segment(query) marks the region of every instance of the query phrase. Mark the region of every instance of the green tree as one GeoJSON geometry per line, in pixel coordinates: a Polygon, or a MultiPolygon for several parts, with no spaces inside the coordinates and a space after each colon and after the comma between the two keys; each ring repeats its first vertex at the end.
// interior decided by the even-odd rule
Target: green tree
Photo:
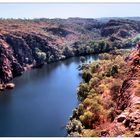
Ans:
{"type": "Polygon", "coordinates": [[[71,48],[67,46],[65,47],[64,47],[63,51],[63,55],[67,57],[69,57],[73,56],[73,52],[72,48],[71,48]]]}
{"type": "Polygon", "coordinates": [[[46,53],[42,51],[38,48],[35,48],[35,53],[37,64],[42,65],[40,64],[44,64],[44,62],[46,59],[46,53]]]}
{"type": "Polygon", "coordinates": [[[80,121],[87,127],[90,128],[92,124],[92,120],[94,119],[93,113],[89,111],[85,111],[87,112],[83,112],[85,113],[79,117],[80,121]]]}
{"type": "Polygon", "coordinates": [[[80,60],[83,64],[86,60],[87,59],[83,56],[82,57],[81,55],[80,60]]]}
{"type": "Polygon", "coordinates": [[[78,99],[81,101],[85,99],[87,97],[89,90],[89,88],[87,84],[85,83],[81,83],[78,89],[77,96],[78,94],[78,99]]]}
{"type": "Polygon", "coordinates": [[[92,77],[92,75],[88,70],[84,70],[82,76],[83,80],[87,83],[89,82],[92,77]]]}
{"type": "Polygon", "coordinates": [[[112,76],[117,73],[118,73],[118,65],[113,65],[111,70],[111,74],[112,76]]]}

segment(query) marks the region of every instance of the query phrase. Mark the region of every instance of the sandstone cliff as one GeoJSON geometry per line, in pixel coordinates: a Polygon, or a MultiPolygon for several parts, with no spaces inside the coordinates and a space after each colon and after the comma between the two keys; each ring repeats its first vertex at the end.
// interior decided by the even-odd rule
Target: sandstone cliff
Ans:
{"type": "Polygon", "coordinates": [[[100,54],[100,60],[87,65],[83,70],[82,74],[83,80],[80,84],[78,88],[78,92],[77,94],[80,101],[79,105],[73,112],[73,114],[67,126],[67,131],[68,129],[69,136],[78,136],[109,137],[140,137],[140,43],[138,43],[135,49],[132,50],[132,52],[125,54],[127,52],[118,50],[111,52],[107,54],[100,54]]]}
{"type": "Polygon", "coordinates": [[[135,43],[140,31],[139,29],[140,27],[139,21],[127,20],[113,20],[103,23],[97,20],[93,19],[70,18],[68,19],[43,19],[25,20],[17,19],[19,20],[10,19],[4,20],[6,19],[0,20],[0,72],[1,70],[0,77],[1,83],[6,83],[16,76],[21,75],[23,71],[29,68],[34,67],[40,67],[44,64],[53,62],[67,58],[73,56],[104,52],[117,48],[132,47],[135,43]]]}

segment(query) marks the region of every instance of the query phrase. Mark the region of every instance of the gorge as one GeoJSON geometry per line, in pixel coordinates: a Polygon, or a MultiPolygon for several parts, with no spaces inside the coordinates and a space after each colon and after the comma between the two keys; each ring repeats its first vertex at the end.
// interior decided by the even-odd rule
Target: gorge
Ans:
{"type": "MultiPolygon", "coordinates": [[[[27,71],[20,77],[16,77],[13,81],[16,86],[13,90],[7,90],[3,91],[0,95],[0,113],[1,111],[0,120],[0,136],[52,136],[63,137],[68,135],[65,128],[69,118],[72,114],[72,110],[78,105],[78,102],[76,94],[76,90],[78,85],[81,80],[81,77],[77,68],[81,63],[79,57],[74,57],[63,61],[45,65],[40,69],[35,69],[27,71]]],[[[90,61],[95,60],[99,57],[93,55],[91,56],[87,56],[87,62],[90,61]]]]}
{"type": "Polygon", "coordinates": [[[133,96],[136,89],[138,96],[139,92],[138,86],[139,84],[139,77],[138,73],[139,69],[139,45],[131,52],[127,49],[135,47],[137,42],[140,38],[140,20],[125,19],[111,19],[107,20],[97,19],[67,18],[69,19],[36,19],[32,20],[14,19],[0,19],[0,90],[0,110],[2,115],[0,115],[0,136],[67,136],[66,126],[69,136],[121,136],[139,136],[139,125],[122,126],[130,119],[126,119],[133,115],[128,114],[137,112],[137,120],[139,120],[139,99],[137,96],[136,103],[131,100],[127,95],[129,88],[133,91],[133,96]],[[78,67],[81,63],[80,56],[85,56],[87,64],[83,65],[82,78],[79,74],[78,67]],[[15,88],[12,90],[5,89],[9,83],[15,83],[15,88]],[[124,113],[123,123],[118,124],[119,120],[124,113]],[[112,129],[117,124],[116,129],[120,129],[122,132],[112,129]],[[133,84],[135,79],[137,81],[137,85],[133,84]],[[69,117],[72,113],[72,115],[68,123],[69,117]],[[109,126],[107,130],[105,125],[109,126]],[[128,73],[130,77],[126,77],[128,73]],[[108,99],[110,102],[107,104],[108,99]],[[103,126],[99,124],[104,124],[103,126]]]}

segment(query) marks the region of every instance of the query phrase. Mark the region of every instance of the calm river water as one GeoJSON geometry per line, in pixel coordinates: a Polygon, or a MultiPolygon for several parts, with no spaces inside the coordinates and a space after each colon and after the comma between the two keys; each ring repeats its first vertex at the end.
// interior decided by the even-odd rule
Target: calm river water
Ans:
{"type": "MultiPolygon", "coordinates": [[[[80,62],[80,57],[74,57],[63,61],[50,64],[46,65],[40,69],[34,69],[26,72],[21,76],[14,79],[13,81],[17,86],[12,90],[8,90],[0,93],[0,136],[52,136],[54,137],[59,136],[63,137],[67,135],[65,127],[68,121],[69,117],[72,113],[72,111],[78,104],[76,90],[81,80],[77,67],[79,66],[80,62]]],[[[92,55],[90,56],[86,56],[87,60],[95,60],[99,58],[96,56],[92,55]]]]}

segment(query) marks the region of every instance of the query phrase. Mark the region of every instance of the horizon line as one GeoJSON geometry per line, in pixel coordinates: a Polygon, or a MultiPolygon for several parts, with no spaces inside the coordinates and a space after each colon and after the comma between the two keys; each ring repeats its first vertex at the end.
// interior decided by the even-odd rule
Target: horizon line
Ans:
{"type": "Polygon", "coordinates": [[[104,17],[94,17],[96,18],[92,17],[94,18],[90,17],[92,18],[88,17],[75,17],[61,18],[57,17],[51,18],[44,17],[40,17],[28,18],[24,17],[20,18],[21,17],[17,18],[11,18],[13,17],[9,18],[4,17],[6,18],[3,17],[0,17],[0,20],[9,20],[7,19],[12,20],[10,19],[16,20],[20,20],[18,19],[24,20],[28,20],[41,19],[51,19],[49,20],[54,19],[77,19],[75,18],[80,19],[97,19],[110,18],[140,18],[140,16],[107,16],[109,17],[106,16],[104,17]]]}

